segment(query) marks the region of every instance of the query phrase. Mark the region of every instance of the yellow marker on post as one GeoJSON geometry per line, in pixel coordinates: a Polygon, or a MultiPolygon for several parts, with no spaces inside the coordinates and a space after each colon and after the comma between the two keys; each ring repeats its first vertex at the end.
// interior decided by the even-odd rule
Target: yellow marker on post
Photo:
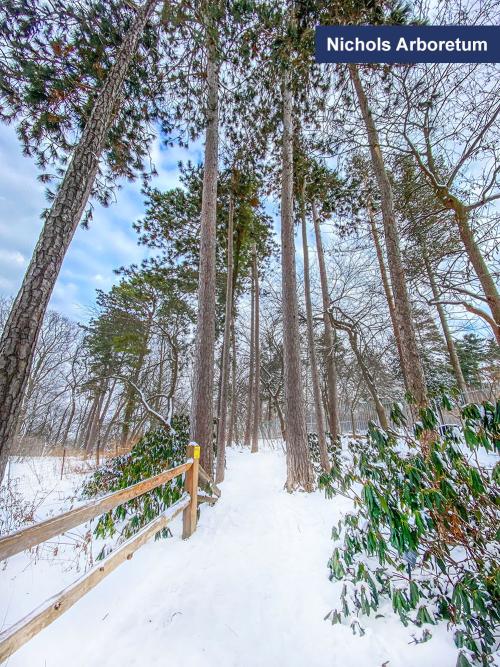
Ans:
{"type": "Polygon", "coordinates": [[[194,443],[190,443],[187,447],[186,452],[186,458],[192,460],[192,464],[186,472],[184,483],[184,491],[190,495],[190,504],[185,508],[183,516],[183,538],[185,539],[190,537],[196,529],[197,521],[197,500],[200,451],[200,446],[194,443]]]}

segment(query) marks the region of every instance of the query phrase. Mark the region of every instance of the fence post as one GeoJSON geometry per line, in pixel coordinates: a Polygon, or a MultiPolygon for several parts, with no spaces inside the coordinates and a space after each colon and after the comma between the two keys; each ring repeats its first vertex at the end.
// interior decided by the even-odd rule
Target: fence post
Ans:
{"type": "Polygon", "coordinates": [[[186,471],[184,487],[185,491],[190,494],[191,499],[189,504],[185,509],[183,513],[183,539],[189,538],[196,529],[197,521],[197,505],[198,483],[199,470],[200,446],[194,443],[190,443],[187,448],[187,458],[193,458],[193,465],[186,471]]]}

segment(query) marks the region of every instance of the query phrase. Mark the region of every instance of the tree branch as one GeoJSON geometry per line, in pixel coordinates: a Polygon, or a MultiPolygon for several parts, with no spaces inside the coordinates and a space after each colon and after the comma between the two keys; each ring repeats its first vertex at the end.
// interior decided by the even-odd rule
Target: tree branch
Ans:
{"type": "Polygon", "coordinates": [[[147,412],[156,418],[161,422],[163,426],[169,430],[173,430],[170,422],[171,416],[170,414],[168,418],[166,418],[151,407],[146,399],[143,391],[133,382],[124,376],[117,375],[115,376],[108,376],[111,378],[115,378],[121,381],[130,385],[139,395],[140,400],[147,412]]]}

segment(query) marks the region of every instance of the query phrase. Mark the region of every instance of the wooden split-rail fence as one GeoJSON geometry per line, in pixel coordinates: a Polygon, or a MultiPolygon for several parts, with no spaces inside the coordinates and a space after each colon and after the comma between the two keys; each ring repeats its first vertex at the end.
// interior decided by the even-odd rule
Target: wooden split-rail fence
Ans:
{"type": "Polygon", "coordinates": [[[191,443],[188,447],[186,462],[152,477],[26,528],[0,538],[0,561],[46,541],[148,492],[185,473],[184,492],[180,499],[121,545],[75,582],[50,598],[18,622],[0,633],[0,664],[34,636],[59,617],[123,562],[132,558],[133,554],[152,537],[168,525],[179,513],[183,511],[183,538],[189,538],[196,529],[199,502],[215,503],[221,492],[199,464],[200,446],[191,443]],[[210,488],[212,496],[198,495],[199,481],[210,488]]]}

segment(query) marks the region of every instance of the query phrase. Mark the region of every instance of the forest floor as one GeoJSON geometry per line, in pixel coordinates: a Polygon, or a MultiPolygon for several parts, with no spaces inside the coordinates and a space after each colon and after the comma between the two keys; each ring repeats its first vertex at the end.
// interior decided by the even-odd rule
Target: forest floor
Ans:
{"type": "MultiPolygon", "coordinates": [[[[53,624],[28,643],[5,663],[11,667],[111,667],[184,665],[188,667],[383,667],[455,667],[457,651],[444,625],[431,628],[433,638],[425,644],[411,644],[416,628],[404,628],[388,604],[380,608],[384,618],[367,618],[361,622],[367,633],[360,638],[346,625],[333,625],[323,619],[332,608],[338,607],[342,584],[329,582],[327,562],[332,550],[331,528],[350,507],[349,500],[339,497],[327,501],[322,493],[288,495],[283,489],[286,467],[281,446],[254,454],[234,448],[229,451],[225,483],[221,484],[222,497],[215,507],[202,506],[198,530],[188,541],[181,540],[180,518],[171,526],[174,537],[147,544],[53,624]]],[[[6,628],[34,606],[78,577],[77,567],[83,568],[82,549],[76,547],[88,532],[88,526],[58,546],[51,545],[37,559],[22,554],[0,565],[0,628],[6,628]]],[[[55,459],[37,479],[52,490],[44,503],[53,509],[65,497],[70,499],[82,480],[83,469],[73,469],[60,483],[55,459]]],[[[16,464],[12,472],[26,493],[33,492],[36,485],[32,460],[28,469],[26,463],[16,464]]]]}

